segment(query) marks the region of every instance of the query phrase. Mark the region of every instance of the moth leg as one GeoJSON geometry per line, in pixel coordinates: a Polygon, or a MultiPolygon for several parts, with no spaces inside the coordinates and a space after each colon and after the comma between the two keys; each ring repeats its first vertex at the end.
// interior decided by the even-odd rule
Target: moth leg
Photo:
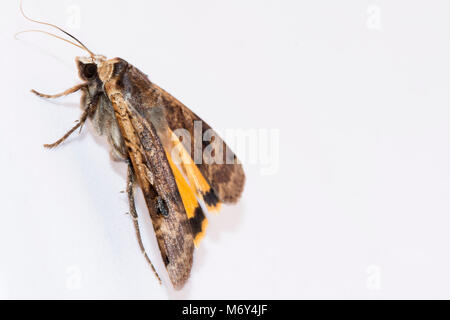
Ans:
{"type": "Polygon", "coordinates": [[[140,230],[138,221],[138,217],[135,205],[134,194],[134,186],[135,182],[134,177],[134,173],[130,159],[128,161],[127,187],[127,192],[129,203],[130,210],[130,214],[132,218],[138,243],[142,253],[152,269],[154,273],[160,284],[163,284],[155,268],[147,254],[141,238],[140,230]]]}
{"type": "Polygon", "coordinates": [[[129,204],[130,214],[134,221],[138,219],[137,211],[135,206],[134,193],[134,173],[132,167],[132,165],[128,159],[127,185],[126,190],[128,197],[129,204]]]}
{"type": "Polygon", "coordinates": [[[30,91],[40,97],[49,99],[63,97],[61,96],[66,96],[68,95],[76,92],[83,88],[87,88],[88,84],[86,83],[81,83],[83,84],[79,84],[73,87],[68,89],[61,93],[53,95],[49,95],[40,93],[33,89],[30,91]]]}
{"type": "Polygon", "coordinates": [[[59,140],[52,144],[45,144],[44,147],[50,149],[54,148],[58,146],[63,142],[74,132],[79,128],[81,128],[84,124],[88,117],[96,108],[98,104],[100,96],[100,94],[96,94],[92,99],[83,113],[78,123],[71,129],[61,138],[59,140]]]}

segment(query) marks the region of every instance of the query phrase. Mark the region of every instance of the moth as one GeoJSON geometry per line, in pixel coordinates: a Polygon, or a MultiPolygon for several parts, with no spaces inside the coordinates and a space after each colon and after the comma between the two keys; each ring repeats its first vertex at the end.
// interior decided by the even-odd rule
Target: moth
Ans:
{"type": "Polygon", "coordinates": [[[32,90],[39,97],[52,99],[82,91],[81,106],[83,111],[79,122],[56,142],[44,147],[55,148],[63,142],[89,119],[98,134],[106,137],[109,143],[111,156],[114,160],[127,162],[128,167],[126,192],[128,197],[130,214],[133,221],[140,248],[161,284],[160,279],[144,248],[139,231],[138,216],[135,206],[134,191],[135,186],[139,186],[143,193],[155,232],[162,259],[174,288],[181,289],[189,278],[192,266],[194,247],[198,245],[205,233],[207,220],[199,202],[203,202],[208,211],[218,211],[222,203],[236,203],[243,192],[245,180],[242,164],[221,138],[202,119],[171,95],[149,80],[147,76],[134,66],[121,58],[108,59],[104,56],[95,54],[76,38],[57,26],[52,24],[31,19],[24,12],[20,1],[20,9],[24,17],[30,21],[55,28],[71,38],[71,40],[40,30],[28,30],[23,32],[37,31],[45,33],[70,43],[86,51],[89,55],[75,59],[81,83],[59,94],[49,95],[32,90]]]}

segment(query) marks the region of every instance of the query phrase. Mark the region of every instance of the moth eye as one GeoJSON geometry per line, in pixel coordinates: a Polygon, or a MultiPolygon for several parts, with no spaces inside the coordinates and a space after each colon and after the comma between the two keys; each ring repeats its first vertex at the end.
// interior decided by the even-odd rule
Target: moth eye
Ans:
{"type": "Polygon", "coordinates": [[[87,64],[85,65],[83,73],[86,78],[89,79],[95,76],[97,72],[97,65],[93,63],[89,64],[87,64]]]}

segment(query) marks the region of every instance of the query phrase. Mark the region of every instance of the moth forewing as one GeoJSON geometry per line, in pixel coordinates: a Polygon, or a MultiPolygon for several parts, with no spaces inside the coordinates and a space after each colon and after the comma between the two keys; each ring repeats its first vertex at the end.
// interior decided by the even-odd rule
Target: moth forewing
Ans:
{"type": "MultiPolygon", "coordinates": [[[[147,203],[162,256],[172,282],[175,288],[181,288],[188,279],[192,265],[194,244],[192,232],[188,220],[174,177],[162,146],[152,124],[137,113],[127,98],[128,92],[123,90],[124,75],[127,71],[127,63],[119,58],[106,63],[100,70],[101,77],[105,92],[110,101],[115,113],[128,154],[147,203]],[[166,206],[169,214],[163,214],[161,206],[166,206]]],[[[133,90],[144,90],[147,88],[138,88],[139,84],[133,84],[133,90]]]]}

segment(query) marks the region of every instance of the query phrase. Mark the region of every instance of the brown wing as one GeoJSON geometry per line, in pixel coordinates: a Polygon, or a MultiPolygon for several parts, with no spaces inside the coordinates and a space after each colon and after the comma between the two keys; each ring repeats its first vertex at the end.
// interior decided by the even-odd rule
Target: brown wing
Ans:
{"type": "MultiPolygon", "coordinates": [[[[136,111],[154,124],[160,136],[165,126],[169,127],[172,132],[178,129],[182,128],[188,131],[193,142],[200,143],[199,147],[201,150],[201,163],[196,163],[198,168],[212,189],[206,192],[202,195],[205,202],[213,207],[220,201],[226,203],[235,203],[241,197],[245,182],[245,175],[241,164],[235,155],[220,137],[212,130],[210,126],[199,117],[171,95],[156,85],[149,81],[146,75],[141,72],[132,65],[128,65],[127,70],[123,77],[123,85],[127,92],[130,92],[129,99],[132,105],[136,106],[136,111]],[[208,129],[215,137],[215,143],[221,145],[222,155],[222,160],[220,164],[216,162],[208,164],[204,157],[204,152],[210,142],[204,142],[202,137],[208,129]],[[201,142],[195,140],[194,131],[195,123],[200,121],[202,130],[200,138],[201,142]],[[163,128],[160,131],[158,127],[163,128]]],[[[194,143],[192,143],[188,146],[184,145],[191,156],[195,155],[194,143]]]]}
{"type": "MultiPolygon", "coordinates": [[[[113,69],[108,77],[103,79],[105,90],[111,102],[130,158],[139,184],[142,189],[151,217],[160,250],[170,278],[175,288],[180,289],[188,279],[192,265],[194,245],[194,239],[191,226],[187,215],[173,174],[163,148],[152,123],[148,121],[137,112],[134,104],[128,98],[128,93],[123,86],[123,78],[127,72],[126,68],[127,63],[123,60],[116,59],[109,62],[113,69]]],[[[138,87],[140,83],[132,84],[138,87]]]]}

